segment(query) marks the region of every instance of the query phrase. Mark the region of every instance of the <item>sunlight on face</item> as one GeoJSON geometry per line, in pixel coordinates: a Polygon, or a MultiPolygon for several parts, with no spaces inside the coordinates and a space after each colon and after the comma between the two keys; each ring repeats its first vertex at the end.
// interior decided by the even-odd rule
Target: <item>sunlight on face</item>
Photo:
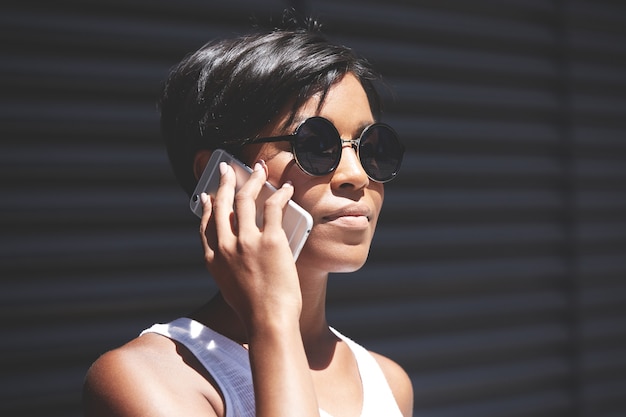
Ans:
{"type": "MultiPolygon", "coordinates": [[[[285,142],[260,145],[254,157],[265,160],[269,171],[269,181],[277,187],[288,180],[292,182],[295,190],[293,199],[313,216],[314,226],[307,242],[298,260],[298,269],[316,270],[321,273],[354,271],[362,266],[367,257],[383,201],[383,185],[370,180],[362,167],[355,150],[348,145],[343,148],[340,162],[336,170],[328,175],[317,177],[307,175],[296,165],[288,146],[285,142]]],[[[313,96],[298,110],[293,126],[287,131],[292,132],[299,122],[313,116],[320,116],[332,121],[343,139],[358,138],[365,126],[372,124],[374,120],[366,93],[357,78],[349,73],[330,89],[322,106],[318,112],[319,96],[313,96]]],[[[273,125],[269,135],[286,134],[281,127],[290,115],[286,114],[273,125]]]]}

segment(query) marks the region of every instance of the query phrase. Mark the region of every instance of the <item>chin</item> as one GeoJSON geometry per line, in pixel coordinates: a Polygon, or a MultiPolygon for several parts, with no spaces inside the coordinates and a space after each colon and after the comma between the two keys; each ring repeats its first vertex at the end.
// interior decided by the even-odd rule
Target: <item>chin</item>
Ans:
{"type": "Polygon", "coordinates": [[[364,260],[358,264],[349,264],[345,263],[341,265],[340,266],[340,267],[330,271],[330,273],[351,273],[357,271],[362,268],[365,263],[366,260],[364,260]]]}
{"type": "Polygon", "coordinates": [[[315,269],[321,269],[329,273],[347,273],[357,271],[364,265],[368,258],[370,245],[368,244],[352,245],[339,244],[331,245],[309,246],[305,245],[300,255],[300,259],[304,260],[303,266],[309,266],[315,269]]]}

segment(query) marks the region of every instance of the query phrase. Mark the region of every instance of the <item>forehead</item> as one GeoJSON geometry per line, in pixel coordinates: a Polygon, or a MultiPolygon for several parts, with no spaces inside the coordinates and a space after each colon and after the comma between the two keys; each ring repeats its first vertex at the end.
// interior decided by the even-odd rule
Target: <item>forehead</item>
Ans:
{"type": "Polygon", "coordinates": [[[358,78],[352,74],[347,74],[330,88],[325,94],[317,93],[310,98],[299,108],[294,112],[292,111],[285,115],[278,125],[282,132],[292,132],[303,122],[307,119],[314,116],[321,116],[331,121],[337,128],[341,134],[354,131],[355,128],[362,128],[373,123],[374,119],[368,97],[358,78]]]}

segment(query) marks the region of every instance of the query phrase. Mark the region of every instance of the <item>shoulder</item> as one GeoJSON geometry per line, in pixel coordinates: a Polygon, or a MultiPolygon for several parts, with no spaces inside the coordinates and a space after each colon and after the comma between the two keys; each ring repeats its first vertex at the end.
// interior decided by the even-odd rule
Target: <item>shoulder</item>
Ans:
{"type": "Polygon", "coordinates": [[[413,416],[413,396],[414,396],[412,383],[407,373],[399,364],[384,356],[370,351],[370,352],[381,368],[385,376],[402,413],[406,417],[413,416]]]}
{"type": "Polygon", "coordinates": [[[147,334],[136,339],[121,347],[105,353],[93,363],[86,375],[83,394],[85,417],[125,417],[147,415],[154,417],[180,415],[193,416],[197,415],[218,416],[219,407],[219,394],[190,360],[177,344],[166,338],[153,334],[147,334]]]}

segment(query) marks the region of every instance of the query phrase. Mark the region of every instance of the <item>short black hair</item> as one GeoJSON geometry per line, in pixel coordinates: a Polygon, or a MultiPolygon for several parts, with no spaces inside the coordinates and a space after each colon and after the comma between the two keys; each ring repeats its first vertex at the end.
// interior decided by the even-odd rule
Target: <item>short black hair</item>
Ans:
{"type": "Polygon", "coordinates": [[[292,120],[299,108],[313,95],[322,92],[322,101],[329,89],[345,75],[351,72],[359,79],[367,95],[374,117],[380,116],[381,104],[374,83],[379,77],[366,60],[357,56],[350,48],[331,42],[320,33],[316,24],[301,28],[276,29],[210,42],[186,57],[172,70],[165,84],[160,103],[162,132],[170,161],[177,179],[185,191],[191,196],[197,182],[193,170],[193,160],[198,150],[224,148],[236,155],[244,142],[252,138],[290,106],[292,120]]]}

